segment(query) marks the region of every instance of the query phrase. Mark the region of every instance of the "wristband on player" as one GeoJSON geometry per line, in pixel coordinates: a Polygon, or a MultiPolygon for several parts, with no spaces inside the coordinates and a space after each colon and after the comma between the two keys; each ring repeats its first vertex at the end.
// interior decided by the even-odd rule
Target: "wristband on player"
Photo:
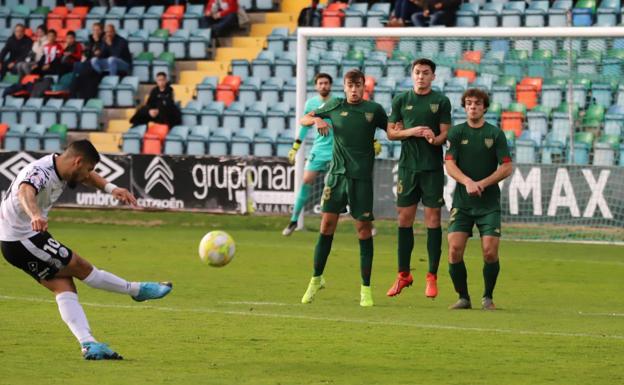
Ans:
{"type": "Polygon", "coordinates": [[[300,141],[302,140],[297,139],[293,144],[292,148],[296,150],[298,150],[300,147],[302,142],[300,141]]]}
{"type": "Polygon", "coordinates": [[[114,189],[118,188],[118,186],[110,182],[105,185],[104,190],[106,193],[110,194],[112,193],[114,189]]]}

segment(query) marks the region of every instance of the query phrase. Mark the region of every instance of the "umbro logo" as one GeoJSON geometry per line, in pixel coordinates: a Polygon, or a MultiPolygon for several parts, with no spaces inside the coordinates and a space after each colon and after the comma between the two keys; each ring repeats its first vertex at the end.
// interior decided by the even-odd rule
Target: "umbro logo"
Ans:
{"type": "Polygon", "coordinates": [[[12,181],[23,168],[30,163],[36,160],[36,159],[27,153],[23,152],[20,152],[3,162],[0,166],[0,173],[8,179],[12,181]]]}
{"type": "Polygon", "coordinates": [[[113,181],[125,173],[125,170],[120,166],[109,158],[102,154],[100,154],[100,161],[95,167],[94,171],[104,178],[109,182],[113,181]]]}
{"type": "Polygon", "coordinates": [[[161,184],[172,196],[174,193],[174,188],[173,184],[174,176],[173,172],[168,164],[160,157],[156,156],[150,163],[147,168],[144,175],[146,182],[145,193],[148,194],[156,185],[161,184]]]}

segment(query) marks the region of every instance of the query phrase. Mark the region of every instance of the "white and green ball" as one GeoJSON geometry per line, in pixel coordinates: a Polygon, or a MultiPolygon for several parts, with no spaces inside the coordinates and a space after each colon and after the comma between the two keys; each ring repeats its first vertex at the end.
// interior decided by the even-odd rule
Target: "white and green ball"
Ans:
{"type": "Polygon", "coordinates": [[[232,237],[224,231],[213,231],[206,234],[201,240],[199,246],[199,256],[202,261],[214,267],[221,267],[227,265],[233,258],[235,254],[235,243],[232,237]]]}

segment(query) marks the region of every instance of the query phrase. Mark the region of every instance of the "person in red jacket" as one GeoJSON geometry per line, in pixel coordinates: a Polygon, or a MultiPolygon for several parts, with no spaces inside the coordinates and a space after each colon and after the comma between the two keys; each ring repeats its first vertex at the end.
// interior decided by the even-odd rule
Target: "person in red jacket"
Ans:
{"type": "Polygon", "coordinates": [[[60,74],[60,65],[63,54],[63,47],[56,41],[57,35],[56,31],[54,29],[50,29],[47,33],[47,42],[43,47],[43,55],[37,64],[33,68],[33,73],[37,73],[42,75],[55,74],[60,74]]]}
{"type": "Polygon", "coordinates": [[[217,37],[221,37],[231,30],[238,28],[238,9],[239,5],[237,0],[209,0],[206,6],[204,18],[200,20],[200,28],[211,28],[214,36],[217,37]]]}
{"type": "Polygon", "coordinates": [[[72,72],[75,64],[80,62],[82,58],[83,51],[83,47],[81,43],[76,41],[76,36],[74,31],[68,31],[66,37],[66,43],[64,49],[63,55],[61,61],[61,74],[72,72]]]}

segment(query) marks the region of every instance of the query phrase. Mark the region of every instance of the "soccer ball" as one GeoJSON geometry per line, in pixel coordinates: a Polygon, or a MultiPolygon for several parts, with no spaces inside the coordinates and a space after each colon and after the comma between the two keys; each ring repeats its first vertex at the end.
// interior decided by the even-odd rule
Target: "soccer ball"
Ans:
{"type": "Polygon", "coordinates": [[[213,231],[206,234],[201,240],[199,246],[199,256],[202,261],[214,267],[221,267],[226,265],[233,259],[235,252],[235,243],[230,235],[223,231],[213,231]]]}

